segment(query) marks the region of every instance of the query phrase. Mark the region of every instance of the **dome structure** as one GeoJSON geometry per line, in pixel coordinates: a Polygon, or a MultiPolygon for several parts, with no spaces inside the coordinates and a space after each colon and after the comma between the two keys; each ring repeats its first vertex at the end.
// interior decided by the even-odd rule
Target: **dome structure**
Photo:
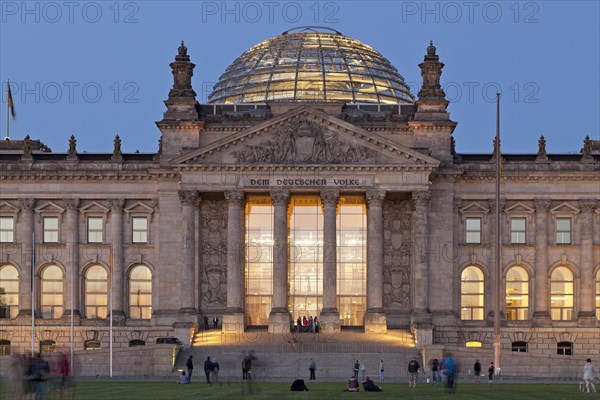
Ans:
{"type": "Polygon", "coordinates": [[[414,103],[414,98],[403,78],[388,60],[370,46],[328,28],[310,27],[303,27],[287,31],[278,36],[264,41],[247,50],[230,65],[219,79],[208,99],[209,103],[260,103],[268,101],[339,101],[349,103],[408,104],[414,103]]]}

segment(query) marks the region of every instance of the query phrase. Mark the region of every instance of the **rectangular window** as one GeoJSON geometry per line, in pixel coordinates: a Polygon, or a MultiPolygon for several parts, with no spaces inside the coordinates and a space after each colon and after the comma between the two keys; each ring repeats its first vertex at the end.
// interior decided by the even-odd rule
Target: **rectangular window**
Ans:
{"type": "Polygon", "coordinates": [[[0,217],[0,243],[14,243],[14,217],[0,217]]]}
{"type": "Polygon", "coordinates": [[[148,243],[148,221],[147,217],[132,217],[132,243],[148,243]]]}
{"type": "Polygon", "coordinates": [[[481,243],[481,218],[466,218],[466,243],[479,244],[481,243]]]}
{"type": "Polygon", "coordinates": [[[99,217],[88,217],[87,221],[88,223],[88,243],[103,243],[103,218],[99,217]]]}
{"type": "Polygon", "coordinates": [[[526,218],[511,218],[511,244],[526,244],[526,218]]]}
{"type": "Polygon", "coordinates": [[[43,217],[43,239],[44,243],[59,243],[58,217],[43,217]]]}
{"type": "Polygon", "coordinates": [[[571,244],[571,218],[556,218],[556,244],[571,244]]]}

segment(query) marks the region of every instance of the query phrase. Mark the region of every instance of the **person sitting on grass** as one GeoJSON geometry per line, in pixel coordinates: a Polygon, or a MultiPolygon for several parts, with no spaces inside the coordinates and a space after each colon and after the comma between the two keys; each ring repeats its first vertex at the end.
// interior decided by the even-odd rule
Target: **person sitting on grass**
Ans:
{"type": "Polygon", "coordinates": [[[298,379],[294,381],[291,386],[291,391],[308,391],[309,389],[307,388],[303,379],[298,379]]]}
{"type": "Polygon", "coordinates": [[[188,375],[186,375],[185,371],[182,371],[178,382],[176,383],[181,384],[190,384],[190,380],[188,375]]]}
{"type": "Polygon", "coordinates": [[[359,390],[359,384],[357,378],[354,376],[352,376],[348,381],[348,388],[344,391],[353,392],[358,392],[359,390]]]}
{"type": "Polygon", "coordinates": [[[380,387],[375,385],[373,381],[367,376],[365,381],[363,383],[363,387],[366,393],[367,392],[381,392],[384,390],[380,387]]]}

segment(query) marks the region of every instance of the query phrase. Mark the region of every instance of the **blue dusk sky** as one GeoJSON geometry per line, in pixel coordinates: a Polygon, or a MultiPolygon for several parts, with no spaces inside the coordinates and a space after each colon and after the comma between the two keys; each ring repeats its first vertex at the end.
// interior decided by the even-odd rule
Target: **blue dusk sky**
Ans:
{"type": "Polygon", "coordinates": [[[11,139],[21,139],[27,134],[46,143],[56,152],[66,152],[70,135],[76,135],[79,152],[111,152],[114,135],[121,135],[124,152],[156,152],[160,133],[155,124],[165,112],[164,101],[172,84],[171,64],[181,40],[185,42],[195,66],[193,85],[200,102],[205,102],[214,84],[232,61],[253,45],[295,27],[310,25],[326,26],[370,45],[394,65],[416,94],[421,80],[418,64],[422,61],[429,41],[433,40],[444,67],[442,78],[452,120],[459,122],[454,134],[460,153],[490,153],[495,132],[495,92],[501,91],[501,124],[503,153],[536,153],[539,135],[546,136],[548,152],[557,153],[578,152],[586,135],[600,140],[600,1],[245,1],[1,1],[0,5],[0,79],[3,84],[1,92],[0,132],[4,138],[6,123],[6,80],[10,79],[17,116],[10,126],[11,139]]]}

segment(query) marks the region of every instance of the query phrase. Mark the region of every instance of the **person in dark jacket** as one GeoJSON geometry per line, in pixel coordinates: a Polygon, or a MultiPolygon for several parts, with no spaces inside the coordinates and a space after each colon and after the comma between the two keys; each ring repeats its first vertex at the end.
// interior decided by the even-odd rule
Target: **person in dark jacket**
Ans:
{"type": "Polygon", "coordinates": [[[409,387],[416,388],[416,385],[418,376],[418,372],[420,368],[420,365],[415,356],[409,361],[408,366],[408,370],[410,379],[409,382],[409,387]]]}
{"type": "Polygon", "coordinates": [[[307,388],[303,379],[298,379],[294,381],[291,386],[291,391],[308,391],[309,389],[307,388]]]}
{"type": "Polygon", "coordinates": [[[190,355],[186,363],[187,373],[187,375],[191,383],[191,378],[194,366],[192,360],[193,356],[190,355]]]}
{"type": "Polygon", "coordinates": [[[481,364],[478,359],[477,359],[475,363],[474,364],[474,373],[475,379],[478,383],[480,381],[480,377],[482,368],[481,364]]]}
{"type": "Polygon", "coordinates": [[[206,380],[209,385],[211,383],[210,378],[211,373],[213,369],[213,364],[210,359],[210,357],[207,357],[206,361],[204,363],[204,371],[206,376],[206,380]]]}
{"type": "Polygon", "coordinates": [[[366,377],[366,379],[363,383],[363,387],[366,393],[367,392],[381,392],[384,390],[380,387],[375,385],[373,381],[368,377],[366,377]]]}

